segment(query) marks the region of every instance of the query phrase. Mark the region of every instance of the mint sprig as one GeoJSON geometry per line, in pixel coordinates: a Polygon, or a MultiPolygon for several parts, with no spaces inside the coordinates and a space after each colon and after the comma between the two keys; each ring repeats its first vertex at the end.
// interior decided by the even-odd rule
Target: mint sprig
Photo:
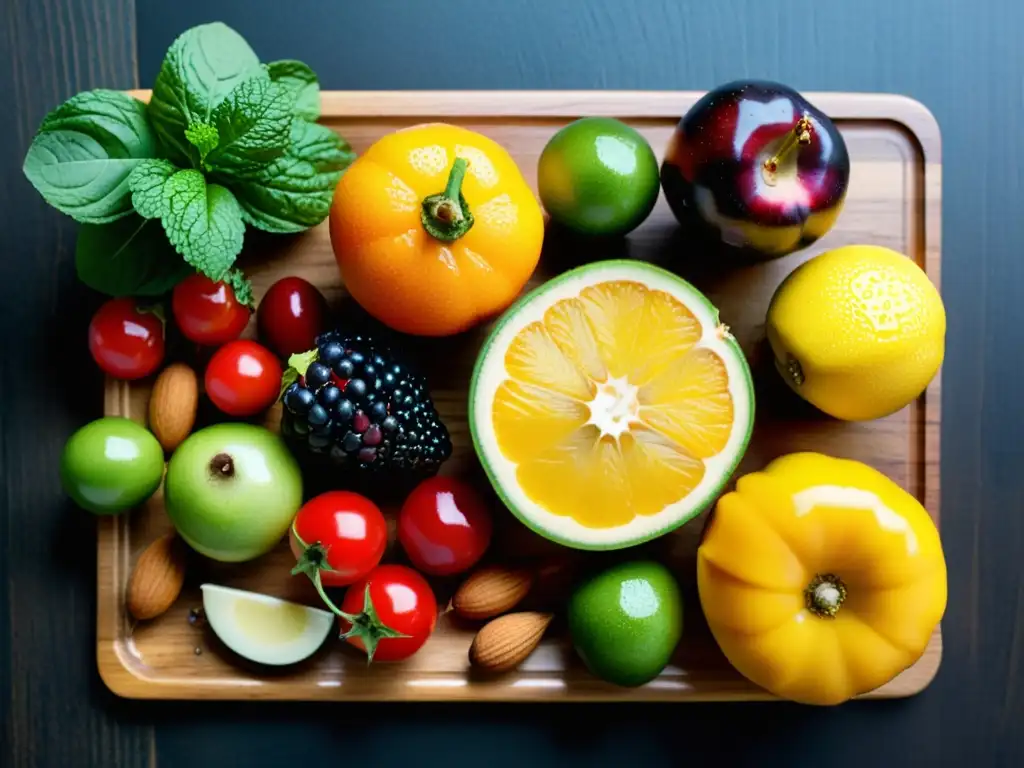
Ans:
{"type": "MultiPolygon", "coordinates": [[[[46,116],[25,158],[24,173],[49,204],[88,226],[81,228],[75,257],[79,278],[93,289],[112,295],[152,295],[166,291],[194,269],[215,280],[227,278],[242,246],[246,223],[273,233],[298,233],[322,222],[328,214],[335,186],[355,156],[348,144],[329,129],[314,122],[320,114],[319,84],[314,72],[302,62],[287,59],[263,65],[243,37],[223,23],[194,26],[178,37],[168,50],[147,105],[120,92],[99,89],[76,95],[46,116]],[[162,228],[165,247],[153,247],[162,228]]],[[[238,282],[235,295],[252,297],[246,282],[238,282]]]]}

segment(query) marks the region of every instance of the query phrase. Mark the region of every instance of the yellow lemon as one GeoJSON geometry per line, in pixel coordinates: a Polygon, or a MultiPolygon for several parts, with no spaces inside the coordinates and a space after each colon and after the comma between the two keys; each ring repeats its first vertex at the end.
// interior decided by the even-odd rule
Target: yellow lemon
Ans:
{"type": "Polygon", "coordinates": [[[889,415],[919,398],[943,362],[946,321],[941,295],[920,267],[910,258],[884,247],[854,244],[826,252],[801,265],[782,282],[772,299],[767,316],[767,334],[779,372],[800,396],[833,417],[848,420],[869,420],[889,415]]]}

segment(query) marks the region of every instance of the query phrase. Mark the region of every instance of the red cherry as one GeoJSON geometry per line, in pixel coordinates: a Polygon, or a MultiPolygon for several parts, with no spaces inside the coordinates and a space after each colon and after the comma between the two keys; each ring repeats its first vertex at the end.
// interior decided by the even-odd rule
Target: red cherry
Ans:
{"type": "Polygon", "coordinates": [[[119,298],[106,301],[94,315],[89,325],[88,336],[89,349],[95,361],[103,371],[115,378],[132,380],[144,377],[155,371],[163,360],[165,351],[164,330],[163,323],[157,314],[140,311],[132,298],[119,298]]]}
{"type": "Polygon", "coordinates": [[[270,407],[278,397],[283,372],[280,363],[270,350],[255,342],[248,340],[236,340],[222,346],[212,356],[205,372],[205,389],[212,402],[222,411],[228,415],[241,417],[252,416],[270,407]]]}
{"type": "Polygon", "coordinates": [[[315,347],[315,338],[326,329],[328,310],[326,300],[316,287],[302,278],[292,276],[283,278],[272,285],[260,301],[257,311],[258,332],[261,339],[285,359],[292,354],[305,352],[315,347]]]}
{"type": "Polygon", "coordinates": [[[244,330],[249,321],[250,311],[248,307],[238,302],[232,287],[224,282],[215,282],[204,275],[196,274],[190,276],[175,286],[172,299],[172,309],[176,324],[186,338],[196,343],[209,346],[218,346],[238,338],[244,330]]]}
{"type": "Polygon", "coordinates": [[[491,514],[484,501],[472,486],[450,477],[435,477],[424,481],[415,488],[403,504],[398,521],[398,537],[409,558],[418,570],[433,575],[452,575],[468,570],[482,557],[490,542],[492,531],[491,514]]]}

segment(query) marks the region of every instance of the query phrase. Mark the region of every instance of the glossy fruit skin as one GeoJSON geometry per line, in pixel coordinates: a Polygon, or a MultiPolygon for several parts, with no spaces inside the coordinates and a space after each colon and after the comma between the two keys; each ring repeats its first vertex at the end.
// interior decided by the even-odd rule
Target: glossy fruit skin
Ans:
{"type": "Polygon", "coordinates": [[[380,139],[347,169],[336,190],[330,216],[331,241],[346,289],[373,316],[396,330],[417,335],[440,336],[461,332],[503,311],[514,299],[537,266],[544,234],[543,216],[539,204],[510,155],[497,143],[479,134],[460,127],[435,123],[402,129],[380,139]],[[422,220],[422,200],[444,191],[457,157],[461,156],[470,163],[460,190],[475,220],[470,229],[453,242],[442,242],[427,233],[422,220]]]}
{"type": "Polygon", "coordinates": [[[466,571],[478,562],[489,546],[492,533],[492,521],[490,511],[479,494],[472,486],[453,478],[444,476],[426,479],[412,491],[403,504],[398,519],[398,538],[413,565],[422,572],[432,575],[452,575],[466,571]]]}
{"type": "Polygon", "coordinates": [[[321,583],[327,587],[346,586],[367,576],[380,562],[387,544],[387,523],[378,506],[365,497],[349,491],[329,491],[313,498],[304,504],[296,516],[290,530],[290,547],[297,560],[308,545],[320,543],[327,552],[327,562],[333,570],[320,569],[321,583]]]}
{"type": "Polygon", "coordinates": [[[106,301],[95,313],[89,325],[88,336],[89,348],[93,358],[102,370],[112,377],[124,380],[135,380],[149,375],[158,369],[164,358],[165,346],[163,323],[157,314],[139,310],[133,298],[117,298],[106,301]]]}
{"type": "Polygon", "coordinates": [[[215,282],[204,275],[196,274],[190,276],[175,286],[172,296],[172,310],[176,325],[184,336],[195,343],[207,346],[218,346],[238,338],[246,328],[250,317],[250,309],[238,301],[231,286],[223,282],[215,282]]]}
{"type": "Polygon", "coordinates": [[[823,236],[833,225],[844,205],[851,163],[842,135],[829,118],[790,87],[766,81],[735,81],[709,91],[682,117],[667,147],[661,171],[662,184],[670,206],[680,223],[707,231],[727,245],[745,249],[763,258],[773,258],[801,249],[823,236]],[[790,135],[796,137],[804,130],[796,127],[803,116],[809,121],[808,144],[794,143],[779,164],[774,183],[763,167],[790,135]]]}
{"type": "Polygon", "coordinates": [[[302,477],[297,463],[279,437],[265,428],[245,423],[220,423],[194,432],[177,448],[169,461],[165,483],[165,505],[168,516],[184,540],[199,553],[218,561],[239,562],[252,559],[268,552],[285,536],[302,502],[302,477]]]}
{"type": "Polygon", "coordinates": [[[280,363],[270,350],[255,342],[248,340],[236,340],[219,348],[210,359],[205,374],[205,390],[212,402],[222,411],[230,416],[243,417],[252,416],[269,408],[277,399],[283,372],[280,363]]]}
{"type": "Polygon", "coordinates": [[[628,233],[645,220],[654,207],[660,190],[658,161],[646,139],[635,129],[611,117],[585,117],[571,123],[557,132],[544,148],[538,163],[538,190],[544,207],[554,221],[581,234],[600,236],[618,236],[628,233]]]}
{"type": "Polygon", "coordinates": [[[911,258],[881,246],[851,245],[825,252],[802,264],[788,276],[773,295],[767,315],[766,330],[779,372],[797,394],[827,414],[843,420],[872,420],[894,413],[917,399],[936,375],[944,359],[946,318],[941,296],[924,271],[911,258]]]}
{"type": "Polygon", "coordinates": [[[163,477],[164,468],[163,451],[155,437],[139,424],[127,418],[115,417],[103,417],[83,426],[72,435],[65,444],[60,458],[60,477],[65,492],[81,507],[95,514],[112,515],[121,513],[142,503],[156,491],[163,477]]]}
{"type": "Polygon", "coordinates": [[[776,695],[809,704],[834,705],[884,684],[921,658],[948,600],[946,568],[939,534],[931,518],[916,499],[878,471],[858,462],[808,452],[777,458],[763,470],[739,478],[735,490],[720,498],[705,530],[697,555],[697,582],[702,607],[711,631],[723,652],[739,672],[776,695]],[[831,616],[821,614],[808,592],[824,577],[841,580],[845,594],[831,616]]]}
{"type": "Polygon", "coordinates": [[[289,276],[276,281],[263,296],[257,309],[257,325],[260,339],[285,360],[292,354],[305,352],[315,347],[315,338],[327,328],[329,311],[325,298],[315,286],[300,277],[289,276]]]}
{"type": "MultiPolygon", "coordinates": [[[[363,611],[366,585],[370,584],[369,593],[378,617],[385,626],[408,636],[403,638],[385,638],[380,641],[374,656],[374,662],[403,660],[411,656],[421,648],[433,632],[437,622],[437,601],[429,585],[419,573],[403,565],[380,565],[365,578],[352,584],[346,592],[340,608],[346,613],[357,614],[363,611]]],[[[353,637],[346,640],[353,646],[364,649],[361,638],[353,637]]],[[[338,619],[343,632],[352,626],[343,619],[338,619]]]]}
{"type": "Polygon", "coordinates": [[[614,566],[592,577],[581,585],[571,597],[568,608],[569,629],[574,647],[590,671],[601,679],[623,686],[639,686],[657,677],[668,663],[681,637],[683,620],[682,600],[678,584],[666,567],[654,561],[631,561],[614,566]]]}

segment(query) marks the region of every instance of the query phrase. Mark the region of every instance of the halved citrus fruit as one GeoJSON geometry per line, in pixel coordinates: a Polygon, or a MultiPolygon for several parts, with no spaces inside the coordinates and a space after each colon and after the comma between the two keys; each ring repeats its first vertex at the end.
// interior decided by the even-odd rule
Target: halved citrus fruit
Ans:
{"type": "Polygon", "coordinates": [[[717,310],[697,289],[675,275],[642,262],[606,260],[569,271],[525,296],[502,317],[486,342],[477,361],[470,390],[470,426],[476,451],[495,489],[517,517],[542,536],[579,549],[614,549],[634,545],[662,534],[690,520],[717,498],[747,448],[753,423],[754,399],[749,367],[736,341],[719,321],[717,310]]]}

